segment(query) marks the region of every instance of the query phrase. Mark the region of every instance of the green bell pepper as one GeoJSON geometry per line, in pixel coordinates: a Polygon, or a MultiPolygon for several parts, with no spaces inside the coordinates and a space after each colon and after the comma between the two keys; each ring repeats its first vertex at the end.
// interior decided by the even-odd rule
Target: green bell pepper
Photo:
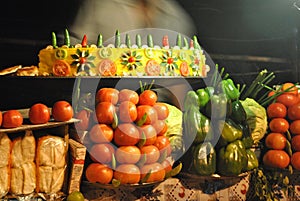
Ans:
{"type": "Polygon", "coordinates": [[[233,81],[231,80],[233,79],[227,78],[229,79],[222,80],[221,85],[222,83],[222,87],[223,93],[225,93],[228,99],[233,100],[237,100],[239,98],[240,94],[240,93],[238,89],[235,85],[233,81]]]}
{"type": "Polygon", "coordinates": [[[226,119],[225,121],[220,121],[219,124],[219,128],[220,136],[217,147],[222,147],[226,145],[227,144],[242,138],[243,134],[241,128],[230,119],[226,119]]]}
{"type": "Polygon", "coordinates": [[[184,101],[184,110],[189,110],[187,109],[191,106],[195,106],[199,107],[199,98],[196,92],[192,90],[190,92],[189,90],[185,96],[184,101]]]}
{"type": "Polygon", "coordinates": [[[201,88],[196,91],[196,92],[198,96],[199,101],[199,105],[201,109],[202,108],[208,103],[210,99],[210,95],[207,89],[203,88],[201,88]]]}
{"type": "Polygon", "coordinates": [[[246,149],[247,157],[248,159],[247,166],[246,170],[249,171],[254,169],[258,167],[259,165],[258,159],[255,153],[250,149],[246,149]]]}
{"type": "Polygon", "coordinates": [[[243,144],[240,140],[235,140],[237,141],[232,142],[226,146],[221,148],[218,153],[217,162],[217,169],[219,174],[226,176],[236,176],[243,172],[243,171],[247,169],[248,161],[246,150],[243,144]]]}
{"type": "Polygon", "coordinates": [[[205,111],[208,117],[209,117],[212,119],[225,119],[226,116],[230,115],[231,111],[231,102],[229,101],[228,100],[225,94],[213,94],[210,99],[210,101],[206,104],[205,111]]]}
{"type": "Polygon", "coordinates": [[[193,151],[193,168],[197,174],[206,176],[214,174],[216,170],[216,153],[214,148],[210,142],[204,142],[204,143],[196,145],[195,149],[193,151]]]}
{"type": "Polygon", "coordinates": [[[239,124],[246,121],[247,117],[246,111],[245,111],[243,106],[240,101],[241,100],[237,100],[233,101],[231,105],[232,107],[232,111],[230,117],[230,118],[238,124],[239,124]]]}
{"type": "Polygon", "coordinates": [[[252,137],[250,128],[247,122],[246,121],[240,124],[239,125],[240,128],[242,129],[243,135],[241,140],[244,144],[246,148],[246,149],[251,148],[254,143],[254,141],[252,137]]]}
{"type": "Polygon", "coordinates": [[[184,126],[185,134],[187,137],[186,141],[188,141],[196,143],[200,143],[204,141],[205,140],[211,140],[213,136],[213,130],[210,125],[210,120],[200,112],[198,107],[193,105],[191,105],[188,109],[188,110],[184,112],[183,116],[184,120],[184,126]]]}

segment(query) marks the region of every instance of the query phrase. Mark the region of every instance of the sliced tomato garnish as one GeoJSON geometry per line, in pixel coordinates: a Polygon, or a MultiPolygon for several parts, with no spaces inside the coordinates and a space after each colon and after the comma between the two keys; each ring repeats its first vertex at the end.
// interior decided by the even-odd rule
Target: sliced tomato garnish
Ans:
{"type": "Polygon", "coordinates": [[[180,66],[180,72],[182,76],[188,76],[189,74],[189,68],[187,62],[182,62],[180,66]]]}
{"type": "Polygon", "coordinates": [[[100,74],[100,75],[105,76],[114,76],[116,74],[117,68],[115,63],[109,59],[105,59],[101,61],[98,66],[98,70],[100,74]]]}
{"type": "Polygon", "coordinates": [[[70,75],[71,71],[71,69],[70,64],[69,64],[64,60],[56,60],[53,65],[52,70],[54,75],[59,76],[66,76],[70,75]]]}
{"type": "Polygon", "coordinates": [[[146,74],[149,76],[158,76],[160,73],[161,68],[159,64],[154,60],[150,60],[146,63],[145,70],[146,74]]]}

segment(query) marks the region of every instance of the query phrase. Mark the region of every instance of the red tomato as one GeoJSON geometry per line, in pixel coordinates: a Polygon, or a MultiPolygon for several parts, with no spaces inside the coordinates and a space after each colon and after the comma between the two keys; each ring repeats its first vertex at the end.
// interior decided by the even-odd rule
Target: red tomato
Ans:
{"type": "Polygon", "coordinates": [[[116,145],[121,146],[125,146],[134,145],[138,143],[140,139],[140,134],[138,129],[134,124],[128,123],[122,123],[124,124],[119,124],[118,126],[114,131],[114,141],[116,145]]]}
{"type": "Polygon", "coordinates": [[[104,59],[99,63],[98,68],[98,70],[100,74],[100,75],[105,76],[114,76],[116,74],[117,68],[115,63],[109,59],[104,59]]]}
{"type": "Polygon", "coordinates": [[[293,153],[293,154],[291,158],[291,163],[294,169],[299,170],[300,170],[300,152],[297,152],[293,153]]]}
{"type": "Polygon", "coordinates": [[[150,60],[146,63],[145,70],[146,74],[149,76],[158,76],[160,73],[161,68],[159,64],[154,60],[150,60]]]}
{"type": "Polygon", "coordinates": [[[157,111],[158,117],[159,120],[163,120],[167,118],[169,114],[169,109],[167,105],[165,103],[161,102],[156,102],[153,106],[156,111],[157,111]]]}
{"type": "Polygon", "coordinates": [[[105,124],[96,124],[90,129],[89,133],[89,137],[92,142],[97,143],[107,143],[112,141],[113,137],[113,130],[109,125],[105,124]]]}
{"type": "Polygon", "coordinates": [[[96,99],[96,103],[103,102],[109,102],[113,104],[114,105],[116,105],[118,102],[119,91],[117,89],[113,88],[102,88],[97,91],[95,99],[96,99]]]}
{"type": "Polygon", "coordinates": [[[300,135],[295,135],[297,136],[293,136],[291,142],[292,147],[294,151],[300,151],[300,135]]]}
{"type": "Polygon", "coordinates": [[[299,102],[299,97],[297,95],[289,93],[284,93],[280,95],[276,98],[276,102],[282,103],[283,104],[287,107],[288,107],[295,104],[299,102]]]}
{"type": "Polygon", "coordinates": [[[271,148],[269,149],[282,150],[285,148],[287,139],[286,138],[282,133],[269,133],[265,139],[265,143],[266,147],[271,148]]]}
{"type": "Polygon", "coordinates": [[[28,114],[30,122],[33,124],[42,124],[47,123],[50,119],[50,111],[48,107],[44,104],[40,103],[35,103],[37,104],[32,105],[29,110],[29,114],[28,114]]]}
{"type": "Polygon", "coordinates": [[[97,143],[92,146],[89,152],[89,154],[91,158],[94,162],[98,162],[103,164],[107,164],[111,162],[112,160],[112,155],[115,154],[114,146],[112,144],[108,143],[97,143]]]}
{"type": "Polygon", "coordinates": [[[139,104],[142,105],[148,105],[152,106],[157,102],[157,98],[158,98],[156,93],[154,91],[150,90],[144,90],[139,96],[139,104]]]}
{"type": "Polygon", "coordinates": [[[81,131],[88,130],[90,122],[90,118],[91,112],[86,110],[87,109],[83,109],[81,110],[77,113],[75,114],[75,118],[80,120],[80,122],[76,123],[75,124],[76,129],[81,131]]]}
{"type": "Polygon", "coordinates": [[[269,123],[269,127],[272,132],[279,133],[284,133],[288,131],[289,127],[289,123],[286,119],[282,118],[273,118],[269,123]]]}
{"type": "Polygon", "coordinates": [[[283,84],[282,83],[281,90],[282,91],[286,91],[283,93],[290,93],[296,95],[298,95],[298,89],[296,85],[294,83],[287,82],[283,84]]]}
{"type": "Polygon", "coordinates": [[[155,128],[151,125],[144,125],[140,127],[140,131],[141,135],[143,133],[145,137],[146,140],[144,145],[150,145],[154,144],[157,138],[157,134],[155,128]]]}
{"type": "Polygon", "coordinates": [[[287,113],[287,108],[284,104],[277,102],[273,103],[271,103],[267,108],[267,114],[269,118],[274,118],[279,117],[277,118],[282,118],[286,117],[287,113]]]}
{"type": "Polygon", "coordinates": [[[116,159],[118,162],[119,163],[135,164],[136,163],[140,160],[141,154],[141,153],[140,149],[136,146],[121,146],[116,149],[116,154],[115,152],[116,159]]]}
{"type": "Polygon", "coordinates": [[[297,104],[291,105],[288,109],[288,113],[287,111],[288,117],[291,121],[292,120],[300,120],[300,103],[295,103],[297,104]]]}
{"type": "Polygon", "coordinates": [[[5,112],[4,111],[2,118],[2,127],[5,128],[15,128],[21,126],[23,123],[23,117],[21,113],[17,110],[9,110],[5,112]]]}
{"type": "Polygon", "coordinates": [[[125,122],[127,123],[134,122],[136,120],[137,116],[137,110],[136,106],[133,102],[129,101],[124,101],[119,104],[119,111],[118,109],[119,114],[119,118],[121,122],[125,122]]]}
{"type": "Polygon", "coordinates": [[[112,124],[114,121],[114,117],[116,110],[115,106],[110,102],[99,102],[96,106],[95,114],[94,118],[96,118],[96,122],[101,123],[108,124],[112,124]]]}
{"type": "Polygon", "coordinates": [[[182,76],[188,76],[189,74],[189,67],[187,63],[188,62],[182,62],[180,66],[180,72],[182,76]]]}
{"type": "Polygon", "coordinates": [[[61,121],[61,122],[70,120],[73,116],[73,109],[70,103],[66,101],[63,100],[55,102],[52,108],[52,115],[55,121],[61,121]]]}
{"type": "Polygon", "coordinates": [[[3,116],[1,110],[0,112],[0,128],[2,124],[2,122],[3,116]]]}
{"type": "Polygon", "coordinates": [[[290,161],[290,157],[289,156],[285,151],[281,150],[269,150],[264,154],[263,159],[263,164],[269,167],[284,169],[285,168],[289,165],[290,161]]]}
{"type": "Polygon", "coordinates": [[[136,122],[143,121],[144,114],[145,115],[146,115],[145,121],[143,122],[144,126],[146,124],[151,124],[155,123],[158,119],[157,111],[151,106],[149,105],[141,105],[137,106],[137,115],[136,122]]]}
{"type": "Polygon", "coordinates": [[[53,65],[52,70],[54,75],[59,76],[67,76],[71,74],[71,69],[70,64],[69,64],[64,60],[56,60],[53,65]]]}
{"type": "Polygon", "coordinates": [[[300,135],[300,120],[295,120],[291,122],[290,125],[290,132],[295,135],[300,135]]]}
{"type": "Polygon", "coordinates": [[[138,93],[132,90],[128,89],[122,89],[121,91],[120,89],[119,96],[119,101],[120,103],[124,101],[130,101],[136,105],[136,103],[137,105],[139,101],[139,97],[138,93]]]}

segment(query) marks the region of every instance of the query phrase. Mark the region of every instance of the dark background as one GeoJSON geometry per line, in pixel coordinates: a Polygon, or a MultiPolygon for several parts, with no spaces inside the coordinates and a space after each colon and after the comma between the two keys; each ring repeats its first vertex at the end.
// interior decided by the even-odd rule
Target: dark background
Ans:
{"type": "MultiPolygon", "coordinates": [[[[198,39],[201,45],[211,57],[213,61],[221,67],[225,67],[236,82],[249,84],[261,69],[267,69],[274,72],[276,76],[274,84],[281,83],[286,81],[297,82],[299,79],[299,41],[300,5],[300,1],[282,0],[191,0],[177,0],[192,17],[197,27],[197,33],[198,39]]],[[[24,66],[38,64],[38,51],[51,43],[51,32],[62,32],[71,22],[76,13],[81,0],[23,1],[18,0],[1,2],[0,23],[0,47],[1,51],[0,69],[20,64],[24,66]]]]}

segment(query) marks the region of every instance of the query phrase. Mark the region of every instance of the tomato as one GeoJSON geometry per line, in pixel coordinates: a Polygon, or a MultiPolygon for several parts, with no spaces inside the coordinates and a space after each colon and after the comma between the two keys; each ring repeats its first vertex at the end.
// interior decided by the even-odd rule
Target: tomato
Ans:
{"type": "Polygon", "coordinates": [[[170,153],[171,154],[172,149],[170,143],[169,138],[165,136],[157,136],[157,138],[154,144],[153,145],[157,147],[159,149],[161,154],[163,154],[165,151],[169,157],[170,153]]]}
{"type": "Polygon", "coordinates": [[[101,123],[108,124],[112,124],[114,121],[114,117],[116,110],[115,106],[110,102],[99,102],[96,106],[95,112],[95,116],[94,117],[96,121],[96,122],[101,123]]]}
{"type": "Polygon", "coordinates": [[[96,124],[90,129],[89,133],[89,137],[92,142],[97,143],[107,143],[112,141],[113,137],[113,132],[114,134],[113,128],[106,124],[96,124]]]}
{"type": "Polygon", "coordinates": [[[151,170],[151,173],[149,177],[145,182],[147,183],[159,181],[163,181],[165,177],[165,170],[163,166],[159,163],[154,163],[150,164],[146,164],[143,166],[142,166],[140,171],[141,173],[141,181],[151,170]]]}
{"type": "Polygon", "coordinates": [[[300,151],[300,135],[295,135],[297,136],[293,136],[291,142],[292,147],[294,151],[300,151]]]}
{"type": "Polygon", "coordinates": [[[116,105],[118,103],[119,91],[117,89],[113,88],[102,88],[98,90],[95,97],[96,101],[96,103],[103,102],[110,102],[114,105],[116,105]]]}
{"type": "Polygon", "coordinates": [[[0,126],[1,128],[3,117],[3,115],[1,111],[0,112],[0,126]]]}
{"type": "Polygon", "coordinates": [[[281,150],[269,150],[264,154],[263,159],[263,164],[269,167],[284,169],[285,168],[289,165],[290,161],[290,157],[289,156],[285,151],[281,150]]]}
{"type": "Polygon", "coordinates": [[[114,146],[112,144],[108,143],[97,143],[92,146],[89,152],[89,154],[91,158],[94,162],[98,162],[104,164],[110,163],[112,160],[112,154],[115,154],[114,146]]]}
{"type": "Polygon", "coordinates": [[[124,101],[130,101],[136,105],[136,103],[137,105],[139,101],[139,97],[138,93],[132,90],[128,89],[123,89],[119,91],[119,101],[120,103],[124,101]]]}
{"type": "Polygon", "coordinates": [[[282,83],[281,90],[282,91],[286,91],[283,93],[289,93],[293,94],[298,95],[298,89],[296,85],[293,83],[287,82],[283,84],[282,83]]]}
{"type": "Polygon", "coordinates": [[[275,91],[271,91],[268,93],[268,97],[274,96],[276,92],[275,91]]]}
{"type": "Polygon", "coordinates": [[[269,149],[283,150],[285,148],[287,139],[286,138],[282,133],[269,133],[265,139],[265,143],[266,147],[271,148],[269,149]]]}
{"type": "Polygon", "coordinates": [[[152,124],[156,131],[157,135],[163,135],[167,132],[168,128],[168,126],[165,120],[156,120],[158,121],[154,121],[156,122],[152,124]]]}
{"type": "Polygon", "coordinates": [[[118,166],[117,165],[116,171],[115,169],[113,177],[117,180],[119,180],[121,184],[137,184],[140,180],[140,171],[139,167],[133,164],[122,164],[118,166]]]}
{"type": "Polygon", "coordinates": [[[42,124],[47,123],[50,119],[50,109],[44,104],[40,103],[36,103],[30,107],[28,115],[29,119],[32,124],[42,124]]]}
{"type": "Polygon", "coordinates": [[[143,122],[144,126],[146,124],[151,124],[155,123],[158,119],[157,111],[151,106],[147,105],[140,105],[138,106],[137,107],[137,115],[136,122],[143,121],[143,120],[143,116],[146,115],[146,118],[144,122],[143,122]]]}
{"type": "Polygon", "coordinates": [[[291,163],[294,169],[299,170],[300,170],[300,152],[297,152],[293,153],[293,154],[291,158],[291,163]]]}
{"type": "Polygon", "coordinates": [[[300,120],[300,103],[295,103],[297,104],[291,105],[288,109],[287,114],[289,119],[292,120],[300,120]]]}
{"type": "Polygon", "coordinates": [[[56,60],[53,65],[52,70],[54,75],[57,76],[67,76],[71,74],[71,69],[70,64],[69,64],[64,60],[56,60]]]}
{"type": "Polygon", "coordinates": [[[88,130],[90,123],[90,118],[91,112],[85,109],[83,109],[81,110],[75,114],[75,118],[80,120],[80,122],[76,122],[75,124],[75,128],[80,131],[88,130]]]}
{"type": "Polygon", "coordinates": [[[289,127],[289,123],[286,119],[282,118],[273,118],[269,123],[269,127],[272,132],[279,133],[284,133],[288,131],[289,127]]]}
{"type": "Polygon", "coordinates": [[[158,98],[156,93],[154,91],[150,90],[144,90],[139,96],[139,105],[148,105],[152,106],[156,103],[158,98]]]}
{"type": "Polygon", "coordinates": [[[189,68],[187,62],[182,62],[180,66],[180,72],[182,76],[188,76],[189,74],[189,68]]]}
{"type": "Polygon", "coordinates": [[[107,166],[99,163],[92,163],[90,164],[89,164],[85,171],[85,175],[88,181],[92,183],[96,183],[97,182],[103,184],[109,184],[111,181],[113,177],[113,170],[107,166]]]}
{"type": "MultiPolygon", "coordinates": [[[[142,125],[140,128],[140,134],[144,136],[146,140],[144,144],[145,145],[151,145],[155,143],[157,136],[157,134],[155,128],[151,125],[142,125]]],[[[142,138],[141,136],[140,138],[142,138]]]]}
{"type": "Polygon", "coordinates": [[[141,154],[145,154],[146,156],[146,160],[145,164],[149,164],[157,162],[160,156],[160,152],[158,148],[156,146],[152,145],[149,145],[141,147],[141,154]]]}
{"type": "Polygon", "coordinates": [[[66,101],[63,100],[55,102],[52,108],[52,115],[55,121],[61,121],[61,122],[70,120],[73,116],[73,109],[70,103],[66,101]]]}
{"type": "Polygon", "coordinates": [[[114,142],[119,146],[127,146],[134,145],[138,143],[140,139],[140,134],[138,129],[134,124],[128,123],[121,123],[123,124],[119,124],[118,126],[114,131],[114,142]]]}
{"type": "Polygon", "coordinates": [[[2,127],[5,128],[15,128],[21,126],[23,123],[23,117],[21,113],[17,110],[9,110],[5,112],[4,112],[2,116],[2,127]]]}
{"type": "Polygon", "coordinates": [[[158,117],[159,120],[163,120],[167,118],[169,114],[169,109],[167,105],[165,103],[161,102],[156,102],[153,106],[156,111],[157,111],[158,117]]]}
{"type": "Polygon", "coordinates": [[[156,76],[160,75],[160,72],[161,68],[159,64],[155,60],[151,59],[152,60],[147,61],[145,68],[145,71],[148,76],[156,76]]]}
{"type": "Polygon", "coordinates": [[[290,132],[295,135],[300,135],[300,120],[295,120],[291,122],[290,125],[290,132]]]}
{"type": "Polygon", "coordinates": [[[99,63],[98,68],[98,70],[100,74],[100,75],[105,76],[114,76],[116,74],[117,68],[115,63],[109,59],[104,59],[99,63]]]}
{"type": "Polygon", "coordinates": [[[276,102],[282,103],[283,104],[287,107],[288,107],[295,104],[299,102],[299,97],[296,95],[289,93],[284,93],[280,95],[276,98],[276,102]]]}
{"type": "Polygon", "coordinates": [[[133,122],[136,120],[137,116],[137,110],[136,106],[133,102],[129,101],[124,101],[119,104],[119,111],[118,109],[119,115],[119,120],[122,122],[128,123],[133,122]]]}
{"type": "Polygon", "coordinates": [[[270,118],[274,118],[279,117],[277,118],[282,118],[286,117],[287,113],[287,108],[284,104],[277,102],[273,102],[275,103],[271,103],[267,108],[267,116],[270,118]]]}
{"type": "Polygon", "coordinates": [[[136,146],[121,146],[117,148],[115,153],[116,159],[118,162],[122,164],[122,163],[133,164],[137,163],[140,159],[141,155],[141,153],[140,149],[136,146]]]}

